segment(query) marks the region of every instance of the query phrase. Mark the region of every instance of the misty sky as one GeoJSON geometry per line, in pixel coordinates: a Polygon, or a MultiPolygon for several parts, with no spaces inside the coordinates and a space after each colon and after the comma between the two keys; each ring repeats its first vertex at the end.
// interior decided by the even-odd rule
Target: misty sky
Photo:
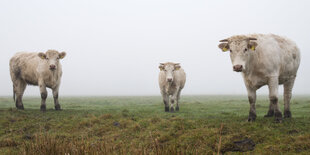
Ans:
{"type": "MultiPolygon", "coordinates": [[[[50,49],[67,52],[67,56],[62,60],[63,72],[62,83],[60,89],[60,96],[71,95],[159,95],[158,76],[158,63],[168,61],[179,62],[187,74],[187,82],[182,94],[247,94],[241,74],[232,71],[232,67],[228,53],[223,53],[217,46],[220,40],[236,34],[263,33],[272,33],[288,37],[297,43],[300,49],[302,58],[293,93],[298,94],[310,94],[310,88],[310,52],[309,48],[310,36],[310,0],[304,0],[185,0],[70,0],[29,0],[25,1],[17,0],[0,0],[0,96],[12,95],[12,84],[9,73],[9,59],[17,52],[23,51],[36,52],[44,52],[50,49]]],[[[39,96],[39,87],[28,86],[24,96],[39,96]]],[[[267,94],[267,87],[259,89],[258,94],[267,94]]],[[[281,95],[283,90],[281,85],[279,94],[281,95]]]]}

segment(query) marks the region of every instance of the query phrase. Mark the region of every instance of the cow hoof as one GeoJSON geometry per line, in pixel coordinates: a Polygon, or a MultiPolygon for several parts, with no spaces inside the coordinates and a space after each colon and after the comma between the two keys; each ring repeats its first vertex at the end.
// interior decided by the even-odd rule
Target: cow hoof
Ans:
{"type": "Polygon", "coordinates": [[[277,123],[282,123],[283,119],[281,118],[275,118],[274,122],[277,123]]]}
{"type": "Polygon", "coordinates": [[[175,112],[173,107],[171,107],[170,110],[170,112],[174,113],[175,112]]]}
{"type": "Polygon", "coordinates": [[[291,111],[284,111],[284,118],[291,118],[292,116],[291,111]]]}
{"type": "Polygon", "coordinates": [[[256,114],[251,112],[249,113],[248,122],[254,122],[256,119],[256,114]]]}
{"type": "Polygon", "coordinates": [[[16,108],[20,110],[24,110],[24,106],[22,105],[17,105],[16,108]]]}
{"type": "Polygon", "coordinates": [[[257,119],[254,117],[255,118],[250,118],[249,116],[248,121],[249,122],[253,122],[257,119]]]}
{"type": "Polygon", "coordinates": [[[283,119],[282,118],[282,113],[280,112],[276,112],[275,115],[275,123],[281,123],[283,119]]]}
{"type": "Polygon", "coordinates": [[[179,111],[179,107],[176,107],[176,111],[179,111]]]}
{"type": "Polygon", "coordinates": [[[41,105],[40,110],[43,112],[47,111],[46,110],[46,105],[41,105]]]}
{"type": "Polygon", "coordinates": [[[273,117],[274,115],[274,111],[273,110],[269,110],[267,114],[263,116],[266,117],[273,117]]]}
{"type": "Polygon", "coordinates": [[[55,105],[55,110],[61,110],[60,104],[56,104],[58,105],[55,105]]]}
{"type": "Polygon", "coordinates": [[[165,112],[169,112],[169,107],[165,107],[165,112]]]}

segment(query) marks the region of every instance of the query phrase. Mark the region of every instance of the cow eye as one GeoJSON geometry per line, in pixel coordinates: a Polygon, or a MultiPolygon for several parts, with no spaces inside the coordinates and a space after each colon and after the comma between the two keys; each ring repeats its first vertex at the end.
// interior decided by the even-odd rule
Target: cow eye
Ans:
{"type": "Polygon", "coordinates": [[[229,51],[232,53],[232,50],[229,51]]]}
{"type": "Polygon", "coordinates": [[[247,48],[245,48],[244,51],[245,53],[247,50],[247,48]]]}
{"type": "Polygon", "coordinates": [[[49,60],[48,56],[47,58],[46,56],[46,60],[49,60]]]}

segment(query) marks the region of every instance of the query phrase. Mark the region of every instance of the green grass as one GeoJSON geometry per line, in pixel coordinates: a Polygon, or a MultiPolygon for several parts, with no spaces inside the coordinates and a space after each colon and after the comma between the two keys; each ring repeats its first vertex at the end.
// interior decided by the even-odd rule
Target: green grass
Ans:
{"type": "MultiPolygon", "coordinates": [[[[246,96],[185,96],[181,97],[180,111],[175,113],[165,113],[161,97],[145,97],[60,97],[60,101],[63,111],[55,111],[52,99],[48,99],[46,113],[40,112],[40,99],[25,97],[24,102],[25,110],[16,110],[15,105],[10,97],[0,97],[0,154],[63,154],[67,153],[74,154],[215,154],[219,153],[240,154],[245,152],[233,151],[235,147],[233,142],[250,138],[256,145],[254,150],[245,153],[249,154],[310,154],[310,96],[294,96],[291,106],[293,118],[287,119],[282,123],[274,123],[273,118],[262,117],[267,113],[269,102],[267,96],[259,96],[256,104],[257,112],[257,118],[255,122],[249,123],[247,121],[249,106],[246,96]]],[[[283,102],[281,98],[280,103],[283,111],[283,102]]]]}

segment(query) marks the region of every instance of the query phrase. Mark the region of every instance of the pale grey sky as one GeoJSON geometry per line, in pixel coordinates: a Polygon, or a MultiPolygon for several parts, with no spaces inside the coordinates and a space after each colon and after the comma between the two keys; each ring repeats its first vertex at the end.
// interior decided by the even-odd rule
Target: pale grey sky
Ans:
{"type": "MultiPolygon", "coordinates": [[[[232,35],[254,33],[272,33],[285,36],[295,41],[301,50],[302,60],[293,92],[295,94],[310,94],[310,88],[310,53],[308,49],[310,38],[310,1],[306,0],[216,0],[88,0],[29,0],[25,1],[19,0],[0,0],[0,96],[12,95],[12,85],[9,73],[9,59],[18,51],[43,52],[49,49],[54,49],[67,52],[66,58],[62,60],[63,76],[60,91],[60,96],[71,95],[159,95],[158,78],[158,63],[168,61],[179,62],[187,74],[187,82],[182,94],[246,94],[241,74],[232,71],[232,67],[228,53],[221,52],[217,46],[220,40],[232,35]]],[[[24,95],[39,95],[38,87],[28,86],[24,95]]],[[[266,87],[260,90],[257,94],[267,94],[266,87]]],[[[283,94],[281,88],[279,94],[283,94]]]]}

